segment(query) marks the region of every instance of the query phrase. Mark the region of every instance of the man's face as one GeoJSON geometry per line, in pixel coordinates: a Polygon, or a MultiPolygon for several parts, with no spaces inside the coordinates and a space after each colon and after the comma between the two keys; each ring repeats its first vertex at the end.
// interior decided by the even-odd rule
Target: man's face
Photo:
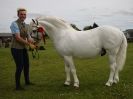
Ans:
{"type": "Polygon", "coordinates": [[[26,18],[26,11],[19,11],[18,16],[21,21],[24,21],[26,18]]]}

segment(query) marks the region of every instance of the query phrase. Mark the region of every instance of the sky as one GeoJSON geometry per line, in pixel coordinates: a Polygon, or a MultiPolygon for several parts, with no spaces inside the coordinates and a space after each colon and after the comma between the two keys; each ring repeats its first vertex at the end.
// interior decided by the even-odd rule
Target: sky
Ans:
{"type": "Polygon", "coordinates": [[[11,22],[16,20],[17,18],[17,8],[26,8],[27,10],[27,16],[26,23],[29,23],[33,17],[34,18],[41,16],[56,16],[62,18],[70,23],[72,23],[74,24],[81,29],[86,26],[88,25],[92,25],[95,21],[99,26],[104,25],[109,25],[117,27],[121,29],[121,30],[130,29],[132,28],[133,30],[133,0],[0,0],[0,32],[10,33],[10,26],[11,22]]]}

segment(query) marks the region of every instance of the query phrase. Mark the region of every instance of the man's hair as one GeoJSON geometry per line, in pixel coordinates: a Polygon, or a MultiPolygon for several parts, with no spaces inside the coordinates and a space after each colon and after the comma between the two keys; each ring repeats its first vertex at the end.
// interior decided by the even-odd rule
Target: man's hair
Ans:
{"type": "Polygon", "coordinates": [[[26,12],[28,11],[24,8],[19,8],[17,9],[17,13],[18,15],[20,11],[26,11],[26,12]]]}

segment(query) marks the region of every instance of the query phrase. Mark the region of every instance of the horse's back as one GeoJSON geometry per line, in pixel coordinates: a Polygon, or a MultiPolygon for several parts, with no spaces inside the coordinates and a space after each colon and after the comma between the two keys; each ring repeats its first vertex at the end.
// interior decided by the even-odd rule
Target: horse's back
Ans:
{"type": "Polygon", "coordinates": [[[115,27],[109,26],[102,26],[97,28],[102,32],[98,32],[100,33],[99,36],[100,34],[100,38],[103,44],[103,47],[108,48],[106,49],[112,48],[117,46],[122,42],[124,33],[119,29],[115,27]]]}
{"type": "Polygon", "coordinates": [[[73,41],[76,43],[73,43],[73,47],[72,47],[76,52],[73,53],[80,54],[85,54],[82,56],[91,56],[89,57],[95,56],[100,53],[101,49],[104,48],[110,50],[114,49],[119,48],[121,44],[123,39],[123,35],[124,35],[122,31],[120,31],[120,29],[110,26],[100,26],[102,27],[98,27],[94,29],[83,32],[82,30],[82,32],[78,32],[77,35],[72,36],[77,39],[73,39],[73,41]],[[79,53],[76,53],[77,52],[79,53]]]}

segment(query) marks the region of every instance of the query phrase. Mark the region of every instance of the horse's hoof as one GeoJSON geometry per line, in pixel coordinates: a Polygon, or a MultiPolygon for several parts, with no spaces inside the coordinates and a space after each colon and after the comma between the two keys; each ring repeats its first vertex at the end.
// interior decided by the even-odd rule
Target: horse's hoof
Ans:
{"type": "Polygon", "coordinates": [[[119,82],[119,78],[117,78],[113,80],[113,83],[117,84],[119,82]]]}
{"type": "Polygon", "coordinates": [[[66,81],[64,84],[64,86],[70,86],[70,81],[66,81]]]}
{"type": "Polygon", "coordinates": [[[79,84],[80,83],[76,82],[75,81],[74,86],[75,89],[79,89],[79,84]]]}
{"type": "Polygon", "coordinates": [[[79,88],[79,86],[74,86],[74,89],[78,90],[79,88]]]}
{"type": "Polygon", "coordinates": [[[106,83],[105,85],[109,87],[112,86],[110,84],[106,83]]]}
{"type": "Polygon", "coordinates": [[[64,87],[67,87],[71,85],[65,84],[64,83],[64,87]]]}
{"type": "Polygon", "coordinates": [[[105,84],[105,85],[109,87],[112,86],[112,83],[108,82],[105,84]]]}

